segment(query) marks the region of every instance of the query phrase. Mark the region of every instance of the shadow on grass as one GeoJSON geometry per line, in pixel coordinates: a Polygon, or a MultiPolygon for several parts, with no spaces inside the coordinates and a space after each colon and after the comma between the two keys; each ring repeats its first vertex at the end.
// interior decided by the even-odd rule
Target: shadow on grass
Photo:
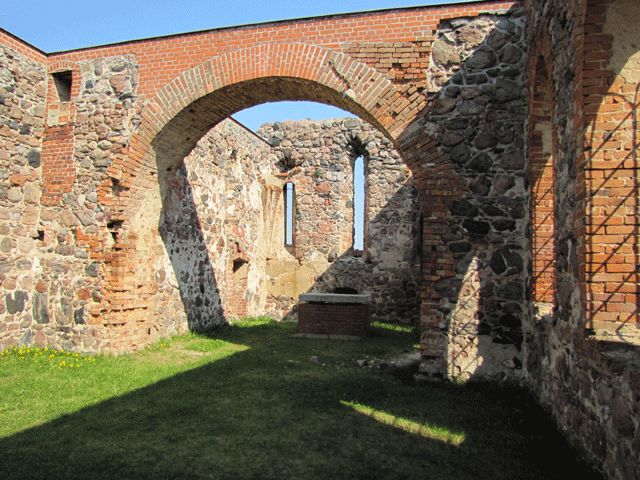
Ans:
{"type": "MultiPolygon", "coordinates": [[[[355,367],[355,359],[388,351],[408,339],[407,333],[378,330],[376,336],[360,342],[336,342],[293,339],[294,325],[255,323],[249,327],[226,327],[210,336],[216,340],[246,345],[249,349],[224,358],[0,440],[0,479],[112,479],[219,478],[223,479],[348,478],[375,479],[560,478],[564,477],[597,478],[573,460],[574,456],[520,390],[474,385],[463,387],[448,385],[405,385],[384,372],[355,367]],[[444,437],[421,435],[420,428],[439,431],[444,437]]],[[[206,353],[208,338],[191,337],[181,347],[206,353]]]]}

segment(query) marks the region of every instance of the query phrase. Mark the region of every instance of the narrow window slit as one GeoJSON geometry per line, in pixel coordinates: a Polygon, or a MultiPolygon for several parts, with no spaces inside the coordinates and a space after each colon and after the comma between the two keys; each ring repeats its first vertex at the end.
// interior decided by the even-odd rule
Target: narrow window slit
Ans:
{"type": "Polygon", "coordinates": [[[363,251],[364,247],[365,206],[365,181],[364,158],[360,156],[355,159],[353,170],[353,250],[358,251],[363,251]]]}
{"type": "Polygon", "coordinates": [[[285,230],[284,239],[285,246],[293,246],[294,242],[294,219],[295,197],[295,187],[292,182],[288,182],[283,186],[284,200],[284,214],[285,212],[284,227],[285,230]]]}

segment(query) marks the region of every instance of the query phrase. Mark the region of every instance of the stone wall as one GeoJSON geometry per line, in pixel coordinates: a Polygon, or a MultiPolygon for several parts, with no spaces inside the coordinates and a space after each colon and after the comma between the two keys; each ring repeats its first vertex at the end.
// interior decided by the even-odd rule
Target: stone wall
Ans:
{"type": "Polygon", "coordinates": [[[258,131],[266,142],[229,120],[218,125],[202,139],[180,167],[161,175],[161,208],[160,230],[163,246],[154,251],[167,250],[155,260],[155,277],[158,287],[155,309],[163,314],[164,323],[197,329],[205,329],[241,316],[267,314],[276,318],[295,317],[298,294],[310,291],[330,292],[345,286],[373,296],[374,318],[396,322],[415,323],[418,313],[417,281],[419,273],[418,233],[419,215],[416,190],[412,186],[410,173],[391,144],[381,133],[358,119],[337,119],[317,122],[305,121],[267,124],[258,131]],[[367,163],[367,246],[364,252],[353,251],[353,161],[362,154],[367,163]],[[286,247],[284,241],[284,185],[293,181],[296,191],[294,247],[286,247]]]}
{"type": "Polygon", "coordinates": [[[12,260],[25,277],[8,279],[4,286],[23,285],[23,289],[4,296],[10,315],[5,320],[13,329],[12,319],[19,320],[19,329],[2,341],[3,344],[36,343],[74,350],[96,351],[105,347],[108,335],[104,327],[102,301],[104,290],[100,265],[106,247],[114,243],[114,225],[110,223],[109,205],[98,200],[98,187],[106,178],[105,170],[128,141],[135,121],[136,64],[129,57],[104,58],[72,65],[58,64],[49,67],[49,71],[72,71],[71,99],[60,102],[52,79],[44,67],[4,47],[5,58],[15,62],[7,67],[5,84],[19,102],[3,118],[19,115],[15,107],[21,107],[20,123],[15,121],[8,126],[18,129],[17,135],[8,136],[15,144],[5,151],[15,153],[7,170],[12,187],[7,196],[13,204],[12,210],[22,210],[21,217],[14,215],[11,221],[20,221],[22,232],[15,231],[12,235],[20,240],[10,249],[22,255],[12,260]]]}
{"type": "Polygon", "coordinates": [[[269,212],[273,210],[271,203],[278,200],[270,197],[269,180],[276,158],[268,144],[232,120],[227,120],[218,125],[202,138],[180,166],[167,173],[162,195],[162,211],[159,230],[166,253],[155,259],[156,279],[159,291],[156,300],[156,307],[167,325],[173,324],[178,331],[188,325],[189,329],[204,330],[238,317],[263,314],[265,261],[271,229],[269,212]]]}
{"type": "Polygon", "coordinates": [[[35,330],[31,328],[47,322],[47,318],[41,314],[42,303],[33,295],[42,287],[39,276],[43,268],[38,253],[44,242],[40,223],[41,167],[41,143],[43,132],[45,112],[45,66],[8,46],[0,45],[0,318],[0,348],[18,343],[30,343],[34,341],[35,330]]]}
{"type": "Polygon", "coordinates": [[[432,183],[421,192],[425,221],[424,271],[430,272],[424,280],[425,298],[431,308],[422,316],[424,361],[421,370],[429,375],[444,371],[448,377],[468,379],[473,376],[496,378],[518,378],[521,374],[521,326],[529,314],[525,299],[527,277],[526,246],[528,191],[523,131],[526,114],[525,77],[526,51],[525,10],[513,8],[508,15],[483,15],[442,21],[435,33],[426,87],[433,101],[432,107],[420,121],[425,131],[435,139],[433,162],[428,164],[434,171],[432,183]],[[457,184],[449,185],[456,178],[457,184]]]}
{"type": "MultiPolygon", "coordinates": [[[[553,207],[548,213],[545,223],[554,227],[541,235],[539,218],[532,214],[532,265],[545,265],[548,253],[536,246],[542,237],[550,240],[556,263],[548,264],[556,281],[548,285],[551,294],[542,299],[546,305],[532,304],[531,322],[525,324],[524,358],[527,382],[557,420],[559,426],[590,460],[611,479],[640,478],[640,408],[640,355],[637,338],[638,293],[637,254],[637,204],[638,166],[635,161],[634,104],[637,100],[637,70],[638,43],[634,19],[638,13],[637,2],[624,0],[617,1],[559,2],[539,0],[530,2],[529,15],[529,62],[530,102],[528,152],[533,178],[549,178],[543,189],[553,207]]],[[[537,301],[536,286],[540,283],[537,276],[532,279],[532,298],[537,301]]]]}
{"type": "Polygon", "coordinates": [[[257,132],[271,143],[280,160],[278,164],[281,183],[292,182],[295,186],[295,213],[294,246],[284,248],[284,204],[279,202],[274,220],[274,240],[267,261],[267,312],[278,317],[291,312],[297,302],[298,295],[309,291],[330,293],[341,288],[353,289],[358,293],[367,293],[372,295],[372,319],[415,324],[419,313],[418,283],[420,272],[420,209],[411,173],[389,140],[381,132],[356,118],[318,121],[283,122],[265,125],[257,132]],[[364,250],[353,249],[354,209],[353,165],[358,156],[363,156],[365,167],[365,219],[364,250]]]}

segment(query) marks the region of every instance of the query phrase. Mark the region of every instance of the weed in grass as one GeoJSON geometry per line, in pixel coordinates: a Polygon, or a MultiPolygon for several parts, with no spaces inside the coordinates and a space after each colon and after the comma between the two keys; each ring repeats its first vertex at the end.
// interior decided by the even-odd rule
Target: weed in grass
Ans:
{"type": "Polygon", "coordinates": [[[5,361],[17,360],[37,367],[52,368],[70,369],[86,367],[95,363],[95,358],[91,356],[62,350],[53,349],[46,347],[31,347],[22,346],[18,347],[11,347],[0,352],[0,360],[7,360],[5,361]]]}

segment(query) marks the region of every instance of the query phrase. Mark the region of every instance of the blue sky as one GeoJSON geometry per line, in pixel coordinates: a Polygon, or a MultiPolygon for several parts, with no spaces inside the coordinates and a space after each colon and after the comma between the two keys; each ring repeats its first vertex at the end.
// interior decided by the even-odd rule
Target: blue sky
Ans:
{"type": "MultiPolygon", "coordinates": [[[[312,16],[389,8],[462,2],[453,0],[252,0],[111,0],[107,2],[68,0],[0,0],[0,26],[46,52],[53,52],[135,39],[229,26],[312,16]]],[[[335,118],[351,114],[329,106],[305,102],[283,102],[261,105],[237,113],[234,117],[254,131],[265,122],[284,120],[335,118]]]]}
{"type": "Polygon", "coordinates": [[[457,0],[229,0],[112,0],[105,2],[70,0],[2,0],[0,11],[0,26],[47,52],[51,52],[142,38],[252,23],[322,15],[389,8],[454,3],[463,3],[457,0]]]}

